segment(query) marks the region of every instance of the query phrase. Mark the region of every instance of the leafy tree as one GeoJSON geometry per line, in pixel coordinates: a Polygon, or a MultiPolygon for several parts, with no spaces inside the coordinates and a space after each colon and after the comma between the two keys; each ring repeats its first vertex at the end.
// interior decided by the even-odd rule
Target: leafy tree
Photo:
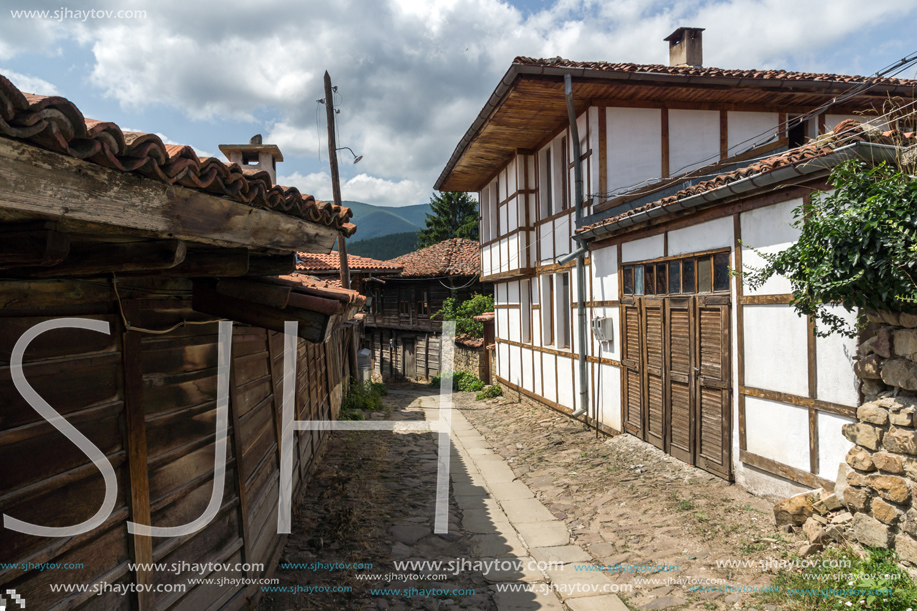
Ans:
{"type": "Polygon", "coordinates": [[[474,317],[494,310],[494,301],[492,296],[476,294],[461,303],[455,297],[445,298],[442,308],[433,316],[442,316],[445,321],[455,320],[456,324],[456,336],[466,333],[474,337],[483,338],[483,323],[475,321],[474,317]]]}
{"type": "Polygon", "coordinates": [[[424,248],[451,238],[463,238],[478,241],[478,204],[468,193],[460,192],[444,192],[434,196],[430,198],[431,213],[426,213],[425,226],[418,235],[417,249],[424,248]]]}
{"type": "Polygon", "coordinates": [[[834,168],[830,180],[835,191],[813,193],[809,206],[800,206],[794,212],[794,226],[800,229],[799,241],[778,254],[759,253],[765,260],[765,267],[744,272],[745,282],[754,289],[776,274],[790,279],[793,293],[792,304],[800,314],[811,315],[827,330],[819,329],[820,336],[836,331],[852,337],[856,331],[830,309],[831,304],[840,305],[849,312],[857,308],[895,312],[917,313],[917,181],[914,176],[884,163],[870,169],[863,161],[848,161],[834,168]]]}

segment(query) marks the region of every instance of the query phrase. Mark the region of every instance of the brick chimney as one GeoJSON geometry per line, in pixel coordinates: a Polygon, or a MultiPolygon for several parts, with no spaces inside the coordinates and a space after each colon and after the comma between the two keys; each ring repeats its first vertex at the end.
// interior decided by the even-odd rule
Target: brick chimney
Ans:
{"type": "Polygon", "coordinates": [[[663,40],[669,41],[669,65],[673,67],[678,66],[688,66],[701,67],[703,63],[702,34],[705,28],[680,27],[663,40]]]}
{"type": "Polygon", "coordinates": [[[259,134],[250,139],[249,144],[227,144],[219,145],[219,149],[231,162],[247,168],[266,171],[270,174],[272,183],[276,184],[276,163],[283,161],[282,153],[276,145],[262,144],[262,138],[259,134]]]}

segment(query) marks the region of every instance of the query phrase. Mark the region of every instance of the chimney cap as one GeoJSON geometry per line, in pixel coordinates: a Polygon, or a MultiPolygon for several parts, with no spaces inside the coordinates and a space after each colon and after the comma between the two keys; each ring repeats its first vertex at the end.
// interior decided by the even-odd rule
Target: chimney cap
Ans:
{"type": "Polygon", "coordinates": [[[218,146],[220,150],[228,159],[231,152],[252,153],[269,152],[276,162],[283,162],[283,157],[281,151],[276,145],[268,144],[222,144],[218,146]]]}
{"type": "Polygon", "coordinates": [[[679,27],[677,29],[664,39],[664,41],[673,42],[680,42],[684,37],[684,31],[690,31],[693,33],[697,32],[701,32],[705,30],[705,28],[689,27],[679,27]]]}

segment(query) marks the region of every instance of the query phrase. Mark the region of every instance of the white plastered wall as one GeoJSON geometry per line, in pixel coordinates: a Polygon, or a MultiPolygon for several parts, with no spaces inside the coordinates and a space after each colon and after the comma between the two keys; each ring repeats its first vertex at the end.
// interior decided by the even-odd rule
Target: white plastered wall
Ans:
{"type": "Polygon", "coordinates": [[[606,113],[607,152],[606,156],[607,170],[607,190],[611,193],[647,181],[653,181],[661,176],[662,145],[661,132],[661,109],[622,108],[608,107],[606,113]]]}
{"type": "Polygon", "coordinates": [[[720,154],[720,111],[670,109],[668,113],[669,119],[669,165],[670,175],[674,176],[718,161],[720,154]]]}

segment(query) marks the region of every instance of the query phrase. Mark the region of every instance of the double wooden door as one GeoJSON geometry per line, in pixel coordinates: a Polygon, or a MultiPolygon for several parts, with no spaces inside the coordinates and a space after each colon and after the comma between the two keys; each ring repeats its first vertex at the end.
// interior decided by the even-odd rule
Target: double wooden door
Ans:
{"type": "Polygon", "coordinates": [[[702,295],[654,297],[635,297],[622,304],[623,323],[622,362],[624,369],[623,402],[624,430],[637,436],[681,460],[727,479],[732,477],[731,462],[730,295],[702,295]]]}

